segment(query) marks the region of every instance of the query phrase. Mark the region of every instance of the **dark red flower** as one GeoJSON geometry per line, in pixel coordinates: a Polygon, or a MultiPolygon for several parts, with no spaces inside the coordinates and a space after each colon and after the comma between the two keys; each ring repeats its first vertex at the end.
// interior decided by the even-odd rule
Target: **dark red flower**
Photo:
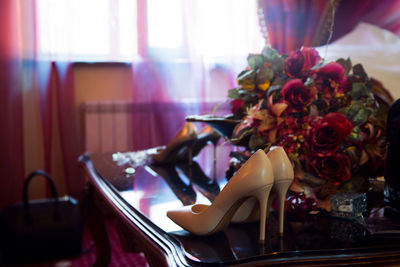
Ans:
{"type": "Polygon", "coordinates": [[[281,91],[283,101],[287,103],[290,107],[296,110],[300,110],[312,102],[315,98],[316,94],[316,89],[305,86],[300,79],[293,79],[286,83],[283,87],[281,91]]]}
{"type": "Polygon", "coordinates": [[[321,59],[318,53],[314,48],[310,47],[302,47],[301,52],[302,53],[304,57],[303,72],[310,69],[317,64],[320,60],[321,59]]]}
{"type": "Polygon", "coordinates": [[[340,143],[348,136],[349,136],[353,129],[352,123],[348,120],[346,116],[340,113],[329,113],[324,117],[316,121],[309,132],[308,137],[308,145],[311,152],[313,156],[325,157],[333,155],[339,148],[340,143]]]}
{"type": "Polygon", "coordinates": [[[319,177],[327,180],[332,182],[332,183],[337,185],[344,181],[350,180],[351,176],[351,171],[352,167],[350,158],[344,154],[338,153],[328,157],[312,157],[310,162],[310,166],[319,177]]]}
{"type": "Polygon", "coordinates": [[[339,63],[331,62],[320,68],[314,72],[314,80],[317,88],[319,92],[323,94],[324,99],[328,100],[332,98],[335,93],[343,93],[347,91],[346,82],[345,71],[343,67],[339,63]]]}
{"type": "Polygon", "coordinates": [[[234,99],[231,103],[232,114],[233,113],[234,113],[241,109],[241,108],[243,104],[243,100],[241,99],[234,99]]]}
{"type": "Polygon", "coordinates": [[[284,64],[284,68],[287,75],[291,77],[302,77],[307,75],[308,71],[319,62],[320,58],[319,54],[314,48],[308,47],[304,47],[300,50],[297,50],[293,52],[285,59],[284,64]]]}

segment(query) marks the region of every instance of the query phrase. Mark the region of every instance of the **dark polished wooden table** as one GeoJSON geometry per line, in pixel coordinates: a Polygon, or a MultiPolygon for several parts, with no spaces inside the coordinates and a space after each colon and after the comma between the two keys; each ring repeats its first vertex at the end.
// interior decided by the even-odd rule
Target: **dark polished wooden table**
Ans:
{"type": "MultiPolygon", "coordinates": [[[[194,203],[210,203],[226,183],[225,171],[229,163],[229,147],[221,147],[219,151],[216,168],[214,171],[211,149],[207,148],[195,159],[191,168],[186,165],[176,165],[156,166],[148,165],[138,160],[132,161],[128,154],[112,153],[91,153],[82,155],[79,160],[81,165],[85,168],[89,182],[89,188],[85,203],[88,212],[92,214],[92,225],[103,231],[94,238],[97,244],[98,256],[97,266],[107,266],[110,260],[110,245],[104,230],[104,225],[94,208],[101,209],[106,208],[112,211],[113,216],[118,222],[118,230],[122,243],[127,250],[135,252],[144,252],[150,266],[192,266],[215,265],[259,266],[266,265],[321,266],[358,264],[380,266],[385,265],[400,266],[400,234],[399,222],[383,216],[380,209],[373,209],[374,213],[369,212],[363,222],[337,219],[322,213],[297,217],[289,214],[286,218],[284,238],[280,238],[277,232],[277,221],[274,213],[268,218],[267,235],[266,241],[260,245],[258,241],[258,223],[232,224],[225,230],[210,236],[200,237],[189,234],[171,221],[166,215],[167,210],[194,203]],[[386,225],[391,225],[392,231],[386,231],[386,225]],[[133,163],[135,172],[130,174],[131,169],[133,163]]],[[[134,158],[143,159],[141,154],[135,154],[134,158]]]]}

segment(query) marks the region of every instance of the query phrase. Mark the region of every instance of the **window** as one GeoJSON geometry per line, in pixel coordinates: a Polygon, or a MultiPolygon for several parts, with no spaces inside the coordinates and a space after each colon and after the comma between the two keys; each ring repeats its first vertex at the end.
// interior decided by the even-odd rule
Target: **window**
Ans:
{"type": "Polygon", "coordinates": [[[257,1],[239,0],[193,0],[189,1],[179,0],[50,0],[37,0],[38,44],[39,56],[54,60],[91,61],[131,61],[140,57],[145,58],[156,54],[160,58],[188,58],[194,55],[204,58],[222,58],[252,52],[259,52],[262,46],[262,40],[257,21],[257,1]],[[144,38],[138,38],[138,33],[143,34],[144,38]],[[138,47],[144,47],[143,51],[138,47]]]}
{"type": "Polygon", "coordinates": [[[38,46],[39,54],[43,57],[60,60],[67,59],[77,61],[130,61],[137,52],[136,1],[132,0],[121,0],[117,1],[103,0],[37,0],[37,7],[38,37],[39,35],[38,46]]]}
{"type": "Polygon", "coordinates": [[[182,0],[147,0],[147,14],[148,36],[148,46],[151,48],[182,48],[183,42],[183,33],[182,29],[183,21],[183,6],[182,0]]]}

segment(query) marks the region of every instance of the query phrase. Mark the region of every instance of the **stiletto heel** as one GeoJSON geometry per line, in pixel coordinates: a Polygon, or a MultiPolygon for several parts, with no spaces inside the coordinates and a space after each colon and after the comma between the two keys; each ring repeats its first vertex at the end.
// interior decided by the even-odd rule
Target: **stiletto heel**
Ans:
{"type": "MultiPolygon", "coordinates": [[[[294,173],[293,168],[289,159],[287,155],[282,147],[275,147],[268,152],[267,155],[271,163],[273,169],[274,179],[274,184],[271,191],[266,209],[266,214],[268,218],[271,205],[275,197],[278,197],[279,206],[278,213],[278,218],[279,222],[278,231],[279,235],[282,236],[284,227],[284,206],[287,192],[294,178],[294,173]]],[[[240,223],[247,222],[255,221],[259,219],[261,215],[262,211],[259,211],[255,205],[254,200],[248,200],[240,207],[232,219],[232,222],[240,223]]]]}
{"type": "Polygon", "coordinates": [[[269,195],[272,185],[269,185],[259,189],[253,194],[257,199],[259,203],[260,211],[260,241],[264,241],[265,239],[266,217],[267,219],[267,204],[269,196],[269,195]]]}
{"type": "Polygon", "coordinates": [[[173,221],[179,225],[184,229],[194,234],[201,235],[206,235],[214,233],[222,229],[227,226],[239,206],[245,201],[250,198],[256,198],[264,210],[262,223],[260,225],[260,238],[265,239],[265,219],[266,215],[265,211],[269,192],[273,184],[274,179],[271,164],[268,158],[262,150],[259,150],[240,168],[214,200],[210,206],[200,204],[182,207],[181,209],[173,210],[167,212],[167,216],[173,221]]]}
{"type": "Polygon", "coordinates": [[[165,148],[152,155],[154,162],[155,163],[159,164],[175,162],[177,160],[177,156],[180,150],[185,147],[189,148],[188,152],[190,158],[191,145],[196,139],[197,135],[193,123],[187,122],[165,148]]]}
{"type": "Polygon", "coordinates": [[[273,189],[276,194],[278,198],[279,205],[278,216],[279,227],[278,232],[280,236],[283,236],[284,228],[284,206],[288,189],[293,181],[294,177],[294,171],[290,161],[286,153],[282,147],[276,147],[271,149],[267,156],[270,160],[272,164],[273,168],[274,177],[275,177],[273,189]]]}
{"type": "Polygon", "coordinates": [[[284,180],[286,181],[278,181],[278,185],[277,183],[275,187],[275,190],[277,194],[279,206],[278,210],[279,234],[281,236],[283,236],[284,228],[284,209],[286,197],[286,194],[292,182],[293,181],[284,180]]]}

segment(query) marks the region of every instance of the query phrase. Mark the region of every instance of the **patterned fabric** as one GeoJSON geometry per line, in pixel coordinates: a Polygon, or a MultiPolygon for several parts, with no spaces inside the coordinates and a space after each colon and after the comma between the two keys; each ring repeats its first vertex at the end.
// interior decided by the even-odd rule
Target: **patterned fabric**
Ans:
{"type": "Polygon", "coordinates": [[[336,13],[335,22],[335,30],[333,36],[333,40],[334,40],[350,32],[357,26],[360,21],[375,25],[392,32],[399,36],[400,36],[400,0],[381,0],[377,1],[373,0],[357,0],[349,1],[341,0],[336,13]]]}
{"type": "MultiPolygon", "coordinates": [[[[318,46],[326,44],[328,38],[331,19],[332,9],[330,0],[259,0],[259,7],[263,9],[264,17],[267,27],[271,46],[276,49],[281,53],[286,53],[304,46],[318,46]]],[[[340,0],[334,0],[334,4],[336,11],[333,36],[331,42],[348,33],[356,27],[361,21],[370,23],[391,31],[400,36],[400,0],[383,0],[379,1],[369,0],[354,0],[350,1],[340,0]]]]}
{"type": "Polygon", "coordinates": [[[269,35],[271,46],[276,49],[281,53],[294,50],[303,46],[311,46],[312,44],[315,33],[322,14],[329,1],[311,0],[260,0],[259,4],[263,9],[269,35]]]}

